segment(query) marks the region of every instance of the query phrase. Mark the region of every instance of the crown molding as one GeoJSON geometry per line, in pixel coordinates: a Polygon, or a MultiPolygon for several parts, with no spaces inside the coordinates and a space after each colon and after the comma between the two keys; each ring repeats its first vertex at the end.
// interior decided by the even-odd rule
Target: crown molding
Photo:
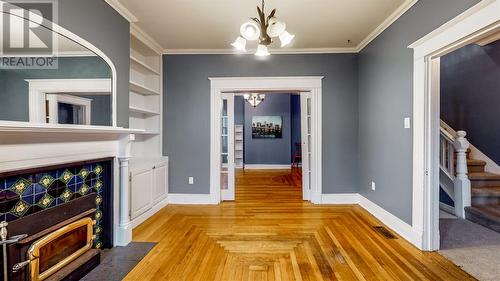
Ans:
{"type": "Polygon", "coordinates": [[[358,45],[356,49],[358,53],[360,52],[367,46],[398,19],[405,13],[414,5],[420,0],[406,0],[403,4],[399,6],[397,10],[396,10],[387,18],[376,28],[363,40],[358,45]]]}
{"type": "Polygon", "coordinates": [[[141,41],[147,45],[157,53],[160,54],[164,53],[163,52],[163,47],[158,43],[148,34],[138,26],[134,23],[130,23],[130,31],[131,35],[137,38],[141,41]]]}
{"type": "MultiPolygon", "coordinates": [[[[276,49],[272,50],[272,54],[309,54],[332,53],[359,53],[406,12],[420,0],[407,0],[402,4],[364,39],[355,47],[341,48],[308,48],[286,49],[276,49]]],[[[151,37],[136,25],[134,23],[131,27],[131,33],[133,28],[140,33],[143,39],[151,43],[151,44],[158,53],[174,55],[189,54],[241,54],[230,48],[226,49],[164,49],[151,37]]],[[[117,0],[105,0],[108,4],[116,10],[131,23],[138,22],[137,18],[117,0]]],[[[254,50],[249,50],[248,53],[252,51],[254,50]]]]}
{"type": "MultiPolygon", "coordinates": [[[[358,52],[357,48],[296,48],[292,49],[271,49],[270,52],[277,55],[282,54],[310,54],[343,53],[356,53],[358,52]]],[[[175,55],[198,54],[223,54],[246,55],[252,55],[257,50],[253,49],[247,50],[247,53],[241,53],[232,49],[164,49],[162,54],[175,55]]]]}
{"type": "Polygon", "coordinates": [[[134,22],[138,22],[138,18],[123,5],[117,0],[105,0],[106,4],[107,3],[121,15],[128,21],[132,23],[134,22]]]}

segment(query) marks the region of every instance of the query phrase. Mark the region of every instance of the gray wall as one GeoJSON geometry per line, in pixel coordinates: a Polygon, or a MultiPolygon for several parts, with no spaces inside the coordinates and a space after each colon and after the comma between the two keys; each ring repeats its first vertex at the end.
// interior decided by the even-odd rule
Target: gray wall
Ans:
{"type": "Polygon", "coordinates": [[[412,223],[412,131],[408,129],[403,129],[403,118],[412,115],[413,59],[413,53],[407,46],[475,4],[479,0],[420,0],[407,12],[364,49],[359,55],[359,184],[361,194],[403,220],[408,223],[412,223]],[[377,183],[377,191],[371,191],[371,180],[377,183]]]}
{"type": "Polygon", "coordinates": [[[169,156],[171,161],[169,182],[172,193],[190,193],[209,194],[210,142],[210,86],[209,77],[237,76],[293,76],[316,75],[325,76],[323,83],[323,189],[324,193],[357,192],[357,145],[358,139],[357,54],[312,54],[310,55],[274,55],[265,60],[256,59],[253,55],[164,55],[164,131],[172,132],[164,136],[164,154],[169,156]],[[187,176],[195,176],[195,185],[188,185],[187,176]]]}
{"type": "Polygon", "coordinates": [[[500,41],[484,46],[472,45],[466,46],[441,58],[441,118],[454,129],[466,131],[468,140],[475,146],[497,163],[500,163],[500,148],[498,144],[500,139],[500,127],[491,124],[497,124],[500,119],[500,41]]]}
{"type": "Polygon", "coordinates": [[[291,136],[290,96],[290,94],[267,94],[265,101],[261,103],[258,107],[254,108],[247,102],[245,102],[245,127],[244,131],[245,139],[245,147],[244,151],[245,157],[245,164],[290,164],[291,136]],[[252,118],[255,116],[282,116],[282,126],[283,134],[281,139],[256,139],[252,138],[252,118]]]}
{"type": "MultiPolygon", "coordinates": [[[[58,60],[58,68],[49,70],[45,69],[36,70],[34,69],[26,69],[22,70],[18,69],[4,70],[0,70],[0,120],[19,121],[29,121],[29,104],[28,106],[29,95],[28,84],[24,79],[49,79],[54,78],[63,79],[78,78],[82,79],[101,78],[111,78],[109,67],[100,57],[65,57],[58,60]]],[[[109,115],[110,106],[107,109],[109,115]]]]}
{"type": "Polygon", "coordinates": [[[128,127],[129,85],[129,23],[103,0],[59,0],[59,24],[69,30],[90,42],[106,54],[113,62],[117,71],[117,126],[128,127]]]}

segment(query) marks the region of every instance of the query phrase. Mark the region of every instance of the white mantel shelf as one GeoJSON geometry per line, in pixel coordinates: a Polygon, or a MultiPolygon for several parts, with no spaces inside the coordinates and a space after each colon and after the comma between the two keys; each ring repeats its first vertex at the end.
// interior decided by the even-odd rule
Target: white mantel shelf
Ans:
{"type": "Polygon", "coordinates": [[[144,133],[144,130],[123,128],[123,127],[95,126],[69,125],[45,124],[41,124],[22,122],[0,122],[0,133],[6,132],[19,133],[63,133],[86,134],[108,134],[115,135],[138,134],[144,133]]]}

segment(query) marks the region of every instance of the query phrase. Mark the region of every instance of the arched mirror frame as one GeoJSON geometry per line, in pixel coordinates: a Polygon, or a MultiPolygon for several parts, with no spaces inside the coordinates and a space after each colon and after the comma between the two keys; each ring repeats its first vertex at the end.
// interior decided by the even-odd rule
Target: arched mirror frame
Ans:
{"type": "MultiPolygon", "coordinates": [[[[101,58],[107,63],[110,68],[111,72],[111,121],[112,127],[117,127],[116,115],[117,117],[117,106],[116,102],[117,98],[117,91],[116,68],[111,59],[103,52],[98,48],[88,41],[61,26],[56,23],[44,19],[43,23],[40,25],[46,28],[77,43],[91,51],[95,54],[101,58]],[[47,22],[51,22],[51,27],[47,26],[47,22]]],[[[23,17],[8,12],[0,8],[1,13],[22,18],[27,21],[33,22],[29,19],[29,15],[31,12],[27,11],[24,15],[28,15],[28,17],[23,17]]],[[[0,7],[14,7],[19,9],[19,7],[6,2],[0,0],[0,7]]],[[[11,122],[13,121],[0,120],[0,122],[11,122]]],[[[27,123],[33,123],[35,122],[24,122],[27,123]]],[[[90,126],[88,125],[81,125],[84,126],[90,126]]],[[[41,123],[36,123],[38,125],[41,123]]]]}

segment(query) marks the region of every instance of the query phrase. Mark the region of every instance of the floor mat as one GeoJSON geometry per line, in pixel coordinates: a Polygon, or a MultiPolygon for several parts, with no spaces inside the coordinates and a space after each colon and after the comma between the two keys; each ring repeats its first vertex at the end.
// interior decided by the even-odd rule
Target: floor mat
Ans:
{"type": "Polygon", "coordinates": [[[131,242],[127,247],[117,247],[103,251],[101,258],[101,264],[93,270],[82,279],[84,281],[100,281],[104,280],[111,281],[120,281],[147,255],[156,244],[157,243],[135,242],[131,242]]]}

